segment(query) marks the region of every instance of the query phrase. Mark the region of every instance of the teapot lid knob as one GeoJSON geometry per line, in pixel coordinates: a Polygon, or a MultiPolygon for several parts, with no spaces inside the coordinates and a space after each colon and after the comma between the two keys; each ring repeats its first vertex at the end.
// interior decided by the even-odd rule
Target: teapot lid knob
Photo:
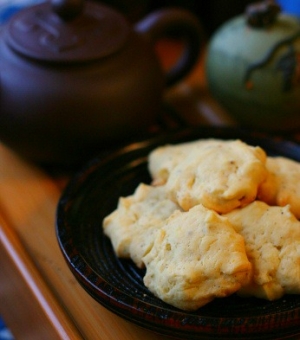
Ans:
{"type": "Polygon", "coordinates": [[[126,45],[130,32],[130,26],[125,17],[110,7],[90,1],[78,0],[52,0],[26,8],[15,14],[4,28],[5,40],[8,45],[17,52],[34,59],[50,62],[86,62],[106,57],[118,51],[126,45]]]}
{"type": "Polygon", "coordinates": [[[276,20],[278,15],[281,11],[281,7],[279,6],[275,0],[266,0],[264,1],[252,4],[246,7],[246,14],[247,22],[250,27],[257,28],[266,28],[272,25],[276,20]]]}
{"type": "Polygon", "coordinates": [[[82,0],[51,0],[52,7],[53,11],[57,14],[63,19],[67,21],[67,20],[71,20],[73,19],[82,13],[84,8],[84,1],[82,0]]]}

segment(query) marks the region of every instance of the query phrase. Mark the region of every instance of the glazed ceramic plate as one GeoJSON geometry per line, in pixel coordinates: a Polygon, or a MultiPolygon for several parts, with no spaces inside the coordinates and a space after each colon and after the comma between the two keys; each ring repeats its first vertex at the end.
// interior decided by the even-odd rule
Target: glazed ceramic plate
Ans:
{"type": "Polygon", "coordinates": [[[270,138],[264,135],[228,128],[198,128],[178,131],[125,147],[107,158],[95,158],[70,181],[59,202],[57,212],[57,236],[61,249],[70,269],[78,281],[92,297],[109,310],[122,317],[141,326],[159,333],[185,339],[278,339],[291,337],[300,338],[300,296],[290,295],[273,302],[252,298],[240,298],[235,295],[221,299],[217,299],[195,312],[186,312],[168,305],[152,295],[143,284],[143,271],[138,269],[131,261],[118,259],[114,254],[110,241],[102,232],[102,219],[115,209],[119,196],[131,195],[140,182],[149,183],[150,179],[147,169],[147,156],[152,149],[166,143],[175,143],[204,138],[240,139],[252,145],[258,145],[264,148],[269,155],[282,155],[300,161],[300,146],[296,143],[270,138]]]}

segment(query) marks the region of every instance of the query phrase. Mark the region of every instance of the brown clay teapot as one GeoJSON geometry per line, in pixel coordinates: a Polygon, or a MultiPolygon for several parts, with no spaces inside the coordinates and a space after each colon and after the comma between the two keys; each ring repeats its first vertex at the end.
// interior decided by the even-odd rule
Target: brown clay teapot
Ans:
{"type": "Polygon", "coordinates": [[[99,148],[134,135],[147,129],[155,120],[161,109],[163,89],[183,78],[196,62],[202,41],[202,31],[198,21],[191,13],[178,9],[166,9],[152,13],[132,27],[123,15],[102,4],[79,0],[53,0],[23,9],[11,18],[1,31],[0,42],[0,140],[25,157],[40,163],[63,165],[75,164],[93,155],[99,148]],[[168,74],[164,73],[154,49],[154,42],[168,33],[181,33],[186,41],[185,52],[173,69],[168,74]]]}

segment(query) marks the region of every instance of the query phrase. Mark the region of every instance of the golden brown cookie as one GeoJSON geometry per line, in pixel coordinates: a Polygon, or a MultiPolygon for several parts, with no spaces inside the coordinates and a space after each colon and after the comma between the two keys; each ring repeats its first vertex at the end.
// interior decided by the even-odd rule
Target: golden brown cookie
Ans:
{"type": "Polygon", "coordinates": [[[119,200],[117,209],[105,218],[103,222],[103,228],[104,232],[111,240],[115,252],[118,257],[127,258],[131,258],[139,268],[143,266],[141,259],[147,252],[151,248],[156,231],[161,227],[163,223],[175,210],[180,209],[177,205],[166,197],[163,186],[154,187],[141,183],[137,188],[132,196],[122,197],[119,200]]]}
{"type": "Polygon", "coordinates": [[[240,287],[248,282],[251,269],[251,265],[247,258],[243,239],[234,229],[227,219],[199,204],[187,212],[176,211],[167,219],[166,223],[158,232],[155,241],[151,250],[143,259],[146,266],[146,274],[144,278],[144,283],[157,297],[170,304],[184,310],[195,310],[217,297],[225,297],[240,289],[240,287]]]}
{"type": "Polygon", "coordinates": [[[201,139],[195,141],[183,143],[175,144],[169,144],[158,147],[151,152],[148,157],[148,169],[153,180],[153,184],[157,185],[161,185],[165,184],[171,172],[177,164],[181,163],[193,150],[204,145],[212,143],[217,143],[221,140],[213,139],[201,139]]]}
{"type": "Polygon", "coordinates": [[[246,205],[255,200],[258,188],[265,179],[267,175],[265,164],[266,158],[265,152],[259,147],[250,146],[239,140],[232,141],[217,141],[210,143],[203,143],[194,148],[177,164],[169,171],[169,175],[165,185],[168,194],[172,200],[176,202],[186,211],[198,204],[202,204],[206,207],[221,213],[226,213],[238,207],[246,205]]]}
{"type": "Polygon", "coordinates": [[[252,264],[253,269],[251,282],[240,289],[239,294],[243,296],[253,296],[270,300],[278,299],[285,294],[300,294],[300,223],[290,211],[289,206],[282,207],[274,206],[270,206],[260,201],[256,201],[245,207],[231,212],[225,215],[229,220],[237,232],[244,237],[248,259],[252,264]]]}
{"type": "Polygon", "coordinates": [[[263,201],[271,205],[285,206],[285,205],[289,204],[291,210],[299,220],[300,218],[300,163],[284,157],[268,157],[267,160],[266,165],[268,172],[267,180],[260,186],[258,193],[258,198],[263,201]]]}

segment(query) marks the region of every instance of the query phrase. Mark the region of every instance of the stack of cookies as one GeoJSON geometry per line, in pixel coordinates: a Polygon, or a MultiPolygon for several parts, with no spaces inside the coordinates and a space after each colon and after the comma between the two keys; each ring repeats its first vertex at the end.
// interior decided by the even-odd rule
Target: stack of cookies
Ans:
{"type": "Polygon", "coordinates": [[[178,308],[191,311],[196,310],[216,298],[225,297],[235,293],[244,296],[253,296],[270,300],[278,299],[285,294],[300,294],[300,199],[300,163],[283,157],[271,157],[259,146],[254,147],[239,140],[202,139],[197,141],[174,145],[166,145],[153,150],[149,156],[149,171],[153,180],[151,184],[140,183],[132,195],[127,197],[120,197],[116,210],[106,217],[103,222],[104,233],[110,238],[117,257],[132,259],[139,268],[146,268],[144,283],[152,293],[164,301],[178,308]]]}

